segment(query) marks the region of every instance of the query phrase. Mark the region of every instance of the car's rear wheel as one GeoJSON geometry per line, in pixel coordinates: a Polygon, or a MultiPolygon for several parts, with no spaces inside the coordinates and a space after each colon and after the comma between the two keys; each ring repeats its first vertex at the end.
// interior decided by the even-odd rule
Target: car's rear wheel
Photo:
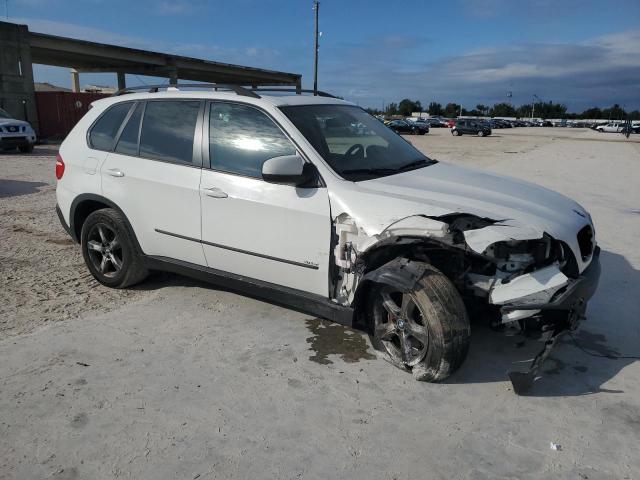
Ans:
{"type": "Polygon", "coordinates": [[[87,218],[82,227],[81,238],[82,251],[85,262],[91,273],[98,282],[113,288],[124,288],[140,282],[147,276],[147,271],[141,258],[136,250],[132,236],[122,215],[114,209],[106,208],[91,213],[87,218]]]}
{"type": "Polygon", "coordinates": [[[432,382],[443,380],[455,371],[463,362],[468,352],[470,337],[470,326],[465,306],[456,288],[445,275],[431,265],[427,265],[424,274],[413,291],[407,292],[400,288],[389,285],[377,285],[371,290],[370,315],[373,325],[373,344],[376,349],[382,352],[391,363],[405,370],[411,370],[417,380],[432,382]]]}
{"type": "Polygon", "coordinates": [[[483,137],[485,135],[484,131],[480,130],[480,132],[479,130],[477,134],[479,137],[483,137]]]}
{"type": "Polygon", "coordinates": [[[452,135],[455,136],[459,136],[460,134],[461,133],[457,130],[452,130],[452,135]]]}
{"type": "Polygon", "coordinates": [[[29,153],[33,152],[34,148],[34,145],[32,144],[27,144],[29,145],[19,146],[18,148],[20,152],[25,153],[29,153]]]}

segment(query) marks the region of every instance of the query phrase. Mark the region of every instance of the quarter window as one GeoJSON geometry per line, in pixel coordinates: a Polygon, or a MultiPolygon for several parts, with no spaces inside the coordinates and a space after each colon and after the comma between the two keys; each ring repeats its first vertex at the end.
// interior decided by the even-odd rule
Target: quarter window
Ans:
{"type": "Polygon", "coordinates": [[[118,131],[132,104],[131,102],[117,104],[110,108],[100,117],[91,130],[89,137],[91,147],[98,150],[102,150],[111,151],[118,131]]]}
{"type": "Polygon", "coordinates": [[[126,155],[138,155],[138,141],[140,121],[142,117],[143,103],[139,103],[128,121],[119,138],[115,151],[118,153],[126,155]]]}
{"type": "Polygon", "coordinates": [[[140,139],[140,156],[165,161],[187,164],[193,164],[193,150],[194,136],[200,105],[200,101],[148,101],[145,110],[140,139]]]}
{"type": "Polygon", "coordinates": [[[271,119],[266,115],[253,107],[228,103],[212,103],[210,113],[210,126],[209,133],[211,165],[213,169],[225,172],[260,178],[264,161],[277,156],[292,155],[296,153],[294,146],[271,119]]]}

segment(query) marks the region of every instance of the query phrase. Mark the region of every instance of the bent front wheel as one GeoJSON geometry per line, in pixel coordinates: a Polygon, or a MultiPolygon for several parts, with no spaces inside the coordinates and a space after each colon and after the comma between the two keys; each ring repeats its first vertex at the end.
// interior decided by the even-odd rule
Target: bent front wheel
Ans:
{"type": "Polygon", "coordinates": [[[467,355],[470,339],[470,326],[465,306],[457,290],[448,278],[433,266],[427,264],[425,271],[413,290],[408,292],[392,285],[377,285],[372,289],[371,317],[373,325],[373,346],[383,353],[391,363],[401,368],[412,371],[417,380],[433,382],[445,379],[460,367],[467,355]]]}

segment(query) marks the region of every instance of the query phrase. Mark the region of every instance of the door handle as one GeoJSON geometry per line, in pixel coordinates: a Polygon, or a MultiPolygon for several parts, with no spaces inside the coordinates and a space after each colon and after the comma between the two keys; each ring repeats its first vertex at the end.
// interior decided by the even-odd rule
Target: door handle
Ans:
{"type": "Polygon", "coordinates": [[[207,196],[215,198],[228,198],[228,194],[220,189],[215,187],[211,187],[213,188],[205,188],[204,191],[207,196]]]}
{"type": "Polygon", "coordinates": [[[115,168],[113,169],[108,169],[107,172],[110,175],[116,177],[123,177],[126,175],[120,170],[115,168]]]}

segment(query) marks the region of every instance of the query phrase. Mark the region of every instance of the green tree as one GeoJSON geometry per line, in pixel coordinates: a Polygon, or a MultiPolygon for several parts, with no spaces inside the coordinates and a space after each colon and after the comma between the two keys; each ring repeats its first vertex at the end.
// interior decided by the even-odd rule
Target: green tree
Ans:
{"type": "Polygon", "coordinates": [[[422,112],[422,107],[420,101],[414,101],[404,98],[406,99],[401,100],[398,107],[399,114],[406,117],[411,116],[412,112],[422,112]]]}
{"type": "Polygon", "coordinates": [[[597,107],[593,107],[588,109],[584,111],[580,115],[581,118],[586,119],[598,119],[602,118],[602,111],[601,109],[597,107]]]}
{"type": "Polygon", "coordinates": [[[428,107],[427,111],[428,111],[429,115],[434,116],[440,116],[444,114],[444,111],[441,104],[436,102],[431,102],[428,107]]]}
{"type": "Polygon", "coordinates": [[[534,104],[535,108],[534,115],[535,117],[539,117],[547,119],[552,118],[565,118],[567,115],[567,107],[562,104],[557,104],[551,101],[547,102],[538,102],[534,104]]]}
{"type": "Polygon", "coordinates": [[[398,115],[398,106],[397,104],[392,102],[393,103],[388,104],[386,110],[386,115],[390,116],[394,115],[398,115]]]}
{"type": "Polygon", "coordinates": [[[614,104],[612,107],[602,110],[602,117],[607,119],[616,120],[625,119],[626,113],[623,108],[621,108],[619,104],[614,104]]]}
{"type": "Polygon", "coordinates": [[[481,104],[477,104],[479,105],[476,105],[476,109],[479,113],[480,111],[480,115],[485,115],[488,113],[489,109],[489,107],[485,105],[481,104]]]}
{"type": "Polygon", "coordinates": [[[510,104],[506,103],[498,103],[493,106],[490,110],[490,117],[516,117],[516,111],[510,104]]]}
{"type": "Polygon", "coordinates": [[[532,116],[531,115],[531,105],[529,104],[524,104],[526,105],[522,105],[516,109],[516,117],[520,118],[524,118],[532,116]]]}
{"type": "Polygon", "coordinates": [[[444,112],[446,117],[453,118],[454,118],[458,117],[461,113],[461,107],[459,104],[453,103],[448,103],[445,107],[445,108],[444,112]]]}

